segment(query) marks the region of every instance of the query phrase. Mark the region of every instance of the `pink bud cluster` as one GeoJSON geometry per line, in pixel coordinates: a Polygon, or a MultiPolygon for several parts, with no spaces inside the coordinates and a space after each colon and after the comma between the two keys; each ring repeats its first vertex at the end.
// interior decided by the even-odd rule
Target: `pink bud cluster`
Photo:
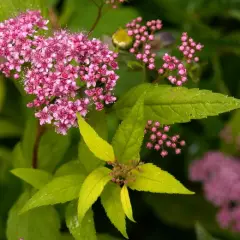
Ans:
{"type": "Polygon", "coordinates": [[[154,149],[157,151],[159,151],[161,156],[164,157],[168,155],[168,150],[167,152],[166,148],[170,148],[174,149],[176,154],[180,154],[181,152],[181,147],[185,146],[185,141],[183,140],[180,141],[180,136],[178,135],[170,136],[167,134],[170,130],[170,126],[162,125],[158,122],[154,122],[150,120],[146,123],[145,130],[145,135],[147,135],[149,141],[145,144],[148,149],[154,149]]]}
{"type": "MultiPolygon", "coordinates": [[[[128,31],[128,35],[134,38],[134,40],[132,48],[129,51],[135,55],[137,60],[142,62],[151,70],[156,69],[155,59],[157,54],[153,52],[153,42],[155,39],[155,32],[162,29],[162,24],[161,20],[157,20],[147,21],[146,25],[142,25],[142,18],[138,17],[126,25],[128,31]]],[[[181,46],[179,46],[179,50],[183,53],[185,62],[177,59],[175,56],[170,56],[169,54],[165,53],[163,57],[163,63],[157,72],[165,77],[173,84],[180,86],[187,81],[187,73],[186,64],[190,64],[192,62],[198,62],[199,58],[195,56],[196,52],[201,50],[204,46],[199,43],[195,43],[193,39],[188,37],[187,33],[183,32],[181,39],[181,46]]]]}
{"type": "Polygon", "coordinates": [[[202,159],[193,162],[190,168],[189,174],[192,181],[199,181],[203,183],[204,191],[206,198],[210,201],[216,206],[221,207],[217,215],[217,219],[220,225],[224,228],[230,228],[235,231],[240,231],[240,163],[239,159],[233,157],[227,156],[220,152],[207,152],[202,159]]]}
{"type": "Polygon", "coordinates": [[[220,134],[220,138],[227,144],[231,144],[235,145],[236,148],[239,152],[240,150],[240,134],[238,134],[235,136],[233,136],[233,132],[231,126],[226,126],[221,130],[220,134]]]}
{"type": "Polygon", "coordinates": [[[30,60],[33,46],[34,38],[39,29],[47,30],[47,26],[48,21],[43,19],[39,11],[28,11],[21,14],[15,18],[12,18],[0,23],[0,58],[4,61],[0,65],[0,70],[5,76],[9,77],[13,74],[14,78],[19,78],[19,74],[22,70],[22,66],[30,60]]]}
{"type": "Polygon", "coordinates": [[[128,31],[128,35],[134,38],[133,46],[129,51],[137,56],[136,57],[136,58],[146,64],[149,69],[155,69],[155,60],[156,54],[151,52],[151,50],[152,46],[151,46],[150,42],[154,40],[154,33],[162,28],[162,24],[161,20],[155,20],[149,21],[145,24],[147,25],[142,25],[142,19],[143,18],[139,17],[126,24],[126,26],[128,31]]]}
{"type": "Polygon", "coordinates": [[[191,37],[190,39],[188,35],[185,31],[183,34],[182,32],[181,41],[182,42],[181,45],[180,44],[179,49],[183,54],[186,60],[189,64],[194,61],[194,62],[198,62],[199,61],[199,57],[196,57],[195,55],[197,51],[201,51],[204,46],[199,43],[196,43],[191,37]]]}
{"type": "Polygon", "coordinates": [[[35,116],[40,119],[40,124],[52,123],[56,128],[58,133],[65,134],[70,127],[77,126],[76,113],[80,113],[84,117],[87,113],[90,106],[95,105],[96,110],[102,110],[105,104],[113,103],[116,99],[112,92],[116,84],[118,77],[115,71],[118,67],[116,60],[117,54],[109,50],[100,40],[94,39],[89,40],[86,35],[82,33],[72,34],[65,31],[56,32],[53,36],[49,37],[37,36],[35,28],[47,29],[46,27],[47,21],[42,19],[40,12],[27,11],[16,18],[8,20],[0,24],[0,56],[8,61],[2,64],[0,69],[7,77],[12,76],[18,79],[20,71],[24,80],[24,88],[27,93],[36,97],[28,106],[36,108],[35,116]]]}
{"type": "Polygon", "coordinates": [[[164,62],[161,68],[158,70],[159,74],[166,74],[169,81],[173,84],[180,86],[187,81],[187,70],[182,62],[175,57],[176,56],[171,56],[166,53],[165,54],[162,59],[163,59],[164,62]],[[175,75],[170,74],[175,71],[175,75]]]}
{"type": "Polygon", "coordinates": [[[110,4],[112,7],[113,8],[117,8],[117,7],[119,3],[122,3],[126,0],[106,0],[106,4],[110,4]]]}

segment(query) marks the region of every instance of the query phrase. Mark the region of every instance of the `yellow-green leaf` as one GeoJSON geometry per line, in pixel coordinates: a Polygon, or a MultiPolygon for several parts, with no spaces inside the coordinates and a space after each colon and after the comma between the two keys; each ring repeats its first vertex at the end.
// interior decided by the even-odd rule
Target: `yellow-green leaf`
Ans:
{"type": "Polygon", "coordinates": [[[33,186],[34,188],[39,189],[43,187],[45,185],[52,179],[52,175],[49,173],[43,170],[38,169],[26,168],[16,168],[18,169],[14,169],[10,172],[16,176],[33,186]]]}
{"type": "Polygon", "coordinates": [[[21,213],[23,213],[31,209],[42,206],[58,204],[59,203],[64,203],[78,198],[78,195],[82,184],[84,180],[85,176],[80,174],[78,175],[68,175],[55,178],[50,182],[38,191],[26,204],[21,211],[21,213]]]}
{"type": "Polygon", "coordinates": [[[112,147],[107,141],[103,140],[87,122],[78,114],[78,123],[80,132],[85,142],[88,147],[92,152],[97,157],[102,160],[107,161],[115,161],[115,159],[114,152],[112,147]]]}
{"type": "Polygon", "coordinates": [[[114,150],[116,158],[119,162],[123,163],[127,163],[131,160],[139,160],[139,154],[141,147],[144,135],[145,122],[144,117],[144,96],[142,96],[137,102],[132,109],[130,113],[124,120],[119,127],[113,139],[112,145],[113,145],[114,150]]]}
{"type": "Polygon", "coordinates": [[[130,182],[128,185],[131,189],[141,191],[146,191],[159,193],[178,194],[194,194],[194,192],[190,191],[186,188],[177,180],[170,174],[167,172],[162,170],[156,166],[150,163],[148,163],[141,166],[140,165],[140,170],[133,170],[133,174],[136,178],[135,182],[130,182]]]}
{"type": "Polygon", "coordinates": [[[104,189],[104,190],[101,195],[101,202],[103,206],[108,217],[112,223],[122,234],[125,238],[129,238],[128,237],[126,230],[126,226],[125,213],[124,213],[120,197],[121,189],[118,185],[113,183],[109,183],[104,189]]]}
{"type": "Polygon", "coordinates": [[[123,208],[124,211],[126,215],[131,221],[135,222],[135,220],[133,218],[132,208],[131,204],[128,190],[126,185],[124,185],[121,190],[121,200],[123,208]]]}
{"type": "Polygon", "coordinates": [[[78,215],[79,223],[80,225],[86,213],[92,205],[97,199],[101,194],[106,184],[111,180],[111,176],[108,174],[112,171],[110,169],[103,167],[99,168],[98,168],[88,175],[83,184],[82,185],[79,196],[78,207],[78,215]]]}

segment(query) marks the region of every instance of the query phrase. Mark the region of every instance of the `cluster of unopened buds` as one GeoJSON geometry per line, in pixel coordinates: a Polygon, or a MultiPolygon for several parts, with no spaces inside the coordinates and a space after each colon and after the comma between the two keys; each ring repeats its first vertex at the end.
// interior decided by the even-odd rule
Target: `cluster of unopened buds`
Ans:
{"type": "Polygon", "coordinates": [[[0,70],[5,76],[23,79],[23,83],[26,93],[35,96],[34,100],[28,104],[28,107],[32,107],[36,109],[36,117],[40,119],[40,124],[52,124],[56,127],[56,131],[62,134],[66,134],[67,130],[71,127],[77,127],[76,112],[85,116],[92,105],[99,111],[103,109],[105,104],[110,104],[116,101],[116,97],[112,94],[119,76],[114,72],[118,67],[116,60],[118,54],[109,50],[107,46],[97,39],[90,39],[83,33],[71,33],[62,30],[54,33],[53,36],[47,37],[38,35],[38,29],[47,30],[47,25],[48,21],[43,19],[39,11],[28,11],[14,18],[7,20],[0,24],[0,58],[5,60],[0,65],[0,70]]]}
{"type": "Polygon", "coordinates": [[[108,162],[108,165],[112,166],[112,172],[111,170],[110,175],[112,178],[112,182],[119,184],[117,185],[122,185],[126,184],[130,182],[134,182],[136,180],[134,175],[132,171],[134,170],[141,171],[141,170],[140,166],[145,163],[136,161],[131,161],[130,164],[126,164],[120,163],[116,161],[117,162],[108,162]]]}
{"type": "MultiPolygon", "coordinates": [[[[153,50],[152,44],[155,39],[155,32],[162,29],[162,24],[161,20],[157,20],[147,21],[146,25],[142,25],[142,18],[138,17],[126,25],[128,35],[133,38],[133,45],[129,51],[135,55],[137,60],[141,61],[148,69],[153,70],[157,68],[155,63],[156,59],[156,54],[153,50]]],[[[180,52],[184,55],[182,60],[177,59],[177,57],[170,55],[166,53],[162,58],[163,62],[162,66],[158,69],[158,73],[165,77],[173,84],[180,86],[187,81],[187,69],[186,65],[195,62],[199,62],[199,57],[196,56],[196,52],[200,51],[204,47],[200,43],[196,43],[193,39],[188,37],[188,33],[184,32],[181,37],[181,44],[179,47],[180,52]]]]}
{"type": "Polygon", "coordinates": [[[176,154],[180,154],[181,152],[181,147],[185,146],[185,144],[186,144],[184,140],[180,140],[180,136],[179,135],[169,136],[168,133],[170,129],[170,126],[165,125],[165,126],[160,124],[159,122],[154,122],[150,120],[146,123],[145,130],[145,135],[147,135],[148,141],[145,146],[149,149],[154,149],[157,151],[159,151],[161,156],[164,157],[168,155],[168,150],[167,152],[166,148],[170,148],[174,149],[176,154]]]}
{"type": "Polygon", "coordinates": [[[117,8],[118,4],[125,2],[125,0],[106,0],[106,4],[110,4],[112,7],[113,8],[117,8]]]}
{"type": "Polygon", "coordinates": [[[161,20],[156,20],[148,21],[145,25],[141,25],[142,19],[143,18],[139,17],[130,22],[130,23],[126,24],[127,31],[129,36],[133,37],[134,40],[132,48],[131,47],[129,51],[134,54],[135,54],[137,59],[141,61],[148,66],[149,69],[155,69],[155,60],[156,54],[151,52],[151,46],[150,42],[154,40],[154,33],[162,28],[162,25],[161,20]]]}
{"type": "Polygon", "coordinates": [[[194,161],[191,165],[189,173],[191,181],[198,181],[203,183],[204,193],[207,199],[211,202],[216,206],[219,207],[219,211],[217,215],[217,219],[219,223],[222,228],[227,228],[240,232],[240,160],[231,156],[227,156],[220,152],[207,152],[202,159],[194,161]]]}

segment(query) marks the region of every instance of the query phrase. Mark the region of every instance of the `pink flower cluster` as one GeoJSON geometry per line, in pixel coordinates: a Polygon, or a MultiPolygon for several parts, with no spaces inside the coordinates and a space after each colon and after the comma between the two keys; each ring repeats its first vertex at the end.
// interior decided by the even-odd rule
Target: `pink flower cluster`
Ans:
{"type": "MultiPolygon", "coordinates": [[[[156,55],[152,50],[152,44],[155,39],[154,35],[156,31],[162,30],[162,24],[161,20],[157,20],[147,21],[146,25],[142,25],[142,18],[138,17],[131,22],[125,25],[127,29],[129,36],[133,37],[134,41],[133,46],[129,51],[135,55],[137,60],[142,62],[151,70],[156,69],[155,61],[156,55]]],[[[187,73],[186,64],[189,64],[194,61],[195,62],[199,61],[199,58],[195,56],[196,52],[201,50],[204,46],[199,43],[197,44],[193,39],[188,37],[187,33],[183,33],[181,39],[181,44],[178,49],[183,53],[183,59],[185,62],[178,59],[174,56],[170,56],[169,54],[165,53],[163,57],[163,65],[159,68],[158,73],[166,77],[173,84],[180,86],[187,81],[187,73]],[[171,74],[174,70],[176,74],[171,74]]]]}
{"type": "Polygon", "coordinates": [[[43,19],[39,11],[28,11],[25,13],[21,13],[18,17],[10,19],[0,23],[0,57],[3,61],[3,63],[0,63],[0,71],[8,77],[10,77],[14,72],[14,78],[19,78],[19,74],[22,70],[22,66],[30,60],[35,35],[40,29],[47,30],[47,26],[48,21],[43,19]]]}
{"type": "Polygon", "coordinates": [[[106,0],[106,4],[111,4],[112,6],[112,8],[117,8],[117,7],[119,3],[122,3],[126,0],[106,0]]]}
{"type": "Polygon", "coordinates": [[[204,191],[206,198],[210,201],[216,206],[220,207],[217,219],[220,225],[224,228],[230,228],[235,231],[240,231],[240,160],[233,157],[227,156],[220,152],[209,152],[200,160],[194,161],[190,167],[190,179],[193,181],[199,181],[203,183],[204,191]]]}
{"type": "Polygon", "coordinates": [[[164,74],[168,75],[168,80],[173,84],[177,84],[175,85],[180,86],[187,81],[187,70],[182,62],[175,57],[173,56],[171,56],[166,53],[163,57],[163,60],[164,62],[161,68],[158,70],[159,74],[164,74]],[[174,75],[170,75],[168,74],[172,72],[174,71],[177,73],[174,75]]]}
{"type": "Polygon", "coordinates": [[[116,99],[112,92],[116,84],[118,77],[115,71],[118,67],[116,60],[117,54],[109,50],[107,46],[97,39],[93,39],[89,40],[86,35],[82,33],[72,34],[65,31],[56,32],[52,37],[46,37],[33,35],[34,31],[32,29],[29,33],[25,34],[23,29],[33,28],[36,23],[44,29],[47,21],[43,20],[39,12],[33,12],[29,11],[12,20],[7,21],[1,25],[4,31],[0,31],[0,41],[2,48],[0,56],[4,57],[9,61],[2,67],[2,71],[7,76],[13,75],[17,78],[15,70],[24,74],[24,88],[27,93],[36,96],[34,100],[28,104],[28,107],[34,107],[37,111],[35,115],[40,120],[40,124],[54,124],[58,133],[65,134],[69,128],[77,126],[76,115],[77,111],[84,117],[87,113],[90,106],[94,105],[97,110],[102,110],[105,104],[113,103],[116,99]],[[8,33],[5,29],[7,26],[8,21],[11,21],[11,27],[12,31],[15,35],[10,37],[9,43],[8,33]]]}
{"type": "Polygon", "coordinates": [[[190,39],[188,35],[185,31],[183,34],[182,32],[181,40],[182,42],[180,46],[179,45],[179,49],[183,54],[188,64],[189,62],[189,65],[192,61],[197,62],[199,61],[199,57],[196,57],[195,54],[197,51],[201,51],[201,50],[204,46],[199,43],[196,43],[191,37],[190,39]]]}
{"type": "Polygon", "coordinates": [[[156,20],[148,21],[145,25],[141,25],[142,19],[143,18],[139,17],[126,24],[126,26],[128,31],[128,35],[134,38],[133,46],[130,50],[130,52],[135,54],[137,59],[142,61],[143,63],[147,65],[149,69],[155,69],[155,60],[156,54],[151,52],[151,48],[150,42],[154,40],[154,33],[162,28],[162,24],[161,20],[156,20]]]}
{"type": "Polygon", "coordinates": [[[180,141],[180,136],[178,135],[170,136],[167,134],[170,130],[170,126],[166,126],[162,125],[158,122],[154,122],[150,120],[146,123],[145,130],[145,136],[146,134],[149,140],[146,145],[147,149],[155,149],[156,151],[160,151],[160,156],[164,157],[168,155],[168,151],[164,148],[170,148],[174,149],[176,154],[180,154],[181,152],[181,147],[185,146],[185,141],[183,140],[180,141]]]}

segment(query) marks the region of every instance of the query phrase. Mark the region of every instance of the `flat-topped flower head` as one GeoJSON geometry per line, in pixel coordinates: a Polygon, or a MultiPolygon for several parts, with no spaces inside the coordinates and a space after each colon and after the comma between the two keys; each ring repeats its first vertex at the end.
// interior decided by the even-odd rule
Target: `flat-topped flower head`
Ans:
{"type": "Polygon", "coordinates": [[[11,18],[0,23],[0,58],[5,60],[0,65],[0,70],[6,77],[10,77],[19,78],[19,73],[23,70],[22,67],[23,65],[31,60],[31,54],[33,46],[34,38],[40,29],[47,30],[47,25],[48,21],[43,19],[39,11],[32,11],[28,10],[15,18],[11,18]]]}
{"type": "Polygon", "coordinates": [[[7,76],[13,75],[17,78],[22,75],[25,93],[35,96],[35,99],[27,105],[36,109],[36,117],[40,119],[40,124],[54,124],[58,133],[65,134],[70,127],[77,127],[77,122],[76,113],[80,113],[83,117],[86,115],[90,107],[93,106],[99,111],[103,109],[105,104],[110,104],[116,101],[116,97],[112,94],[119,76],[114,71],[119,68],[116,59],[118,54],[109,50],[107,45],[103,44],[100,40],[94,38],[90,39],[83,33],[71,33],[62,30],[54,33],[53,36],[47,37],[36,35],[39,28],[46,29],[46,25],[47,21],[42,18],[39,11],[34,12],[29,11],[20,15],[15,19],[11,19],[0,24],[0,44],[1,48],[0,55],[8,61],[0,65],[0,70],[7,76]]]}

